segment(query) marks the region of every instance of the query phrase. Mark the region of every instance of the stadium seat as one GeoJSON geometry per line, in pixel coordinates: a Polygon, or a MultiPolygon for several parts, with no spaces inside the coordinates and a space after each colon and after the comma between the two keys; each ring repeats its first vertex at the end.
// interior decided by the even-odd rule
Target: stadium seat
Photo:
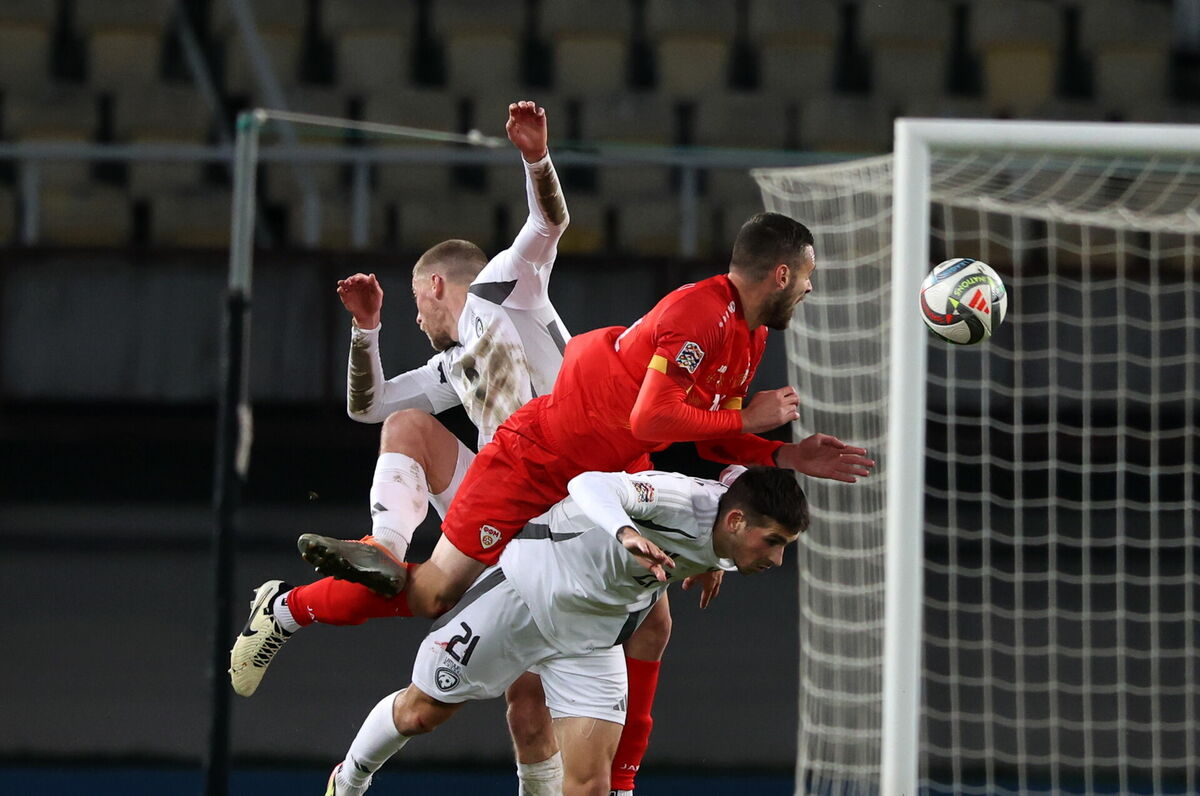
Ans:
{"type": "Polygon", "coordinates": [[[1056,6],[1036,0],[974,0],[970,6],[970,38],[983,54],[984,94],[990,114],[1026,116],[1054,94],[1057,45],[1061,37],[1061,13],[1056,6]]]}
{"type": "Polygon", "coordinates": [[[47,188],[40,193],[40,244],[50,246],[123,246],[129,243],[132,224],[130,202],[123,192],[115,189],[96,186],[78,187],[72,188],[47,188]]]}
{"type": "MultiPolygon", "coordinates": [[[[407,89],[368,94],[365,99],[364,114],[367,121],[439,131],[458,132],[457,100],[446,91],[407,89]]],[[[408,163],[382,163],[375,168],[375,190],[377,195],[386,200],[398,199],[411,201],[421,196],[442,197],[450,188],[450,166],[443,164],[412,162],[408,163]]],[[[411,138],[377,137],[370,139],[369,146],[383,148],[441,147],[445,145],[411,138]]]]}
{"type": "Polygon", "coordinates": [[[760,54],[760,85],[765,92],[794,99],[802,99],[810,94],[830,91],[833,85],[835,46],[839,22],[837,5],[831,0],[812,0],[803,4],[791,0],[755,0],[750,5],[749,25],[751,42],[760,54]]]}
{"type": "Polygon", "coordinates": [[[52,27],[57,17],[57,4],[43,0],[5,0],[0,6],[0,26],[7,25],[31,25],[41,27],[52,27]]]}
{"type": "MultiPolygon", "coordinates": [[[[266,30],[286,30],[298,35],[307,21],[307,16],[304,10],[305,4],[290,0],[255,0],[249,4],[255,25],[260,33],[266,30]]],[[[220,36],[227,36],[235,30],[236,26],[228,0],[217,0],[210,3],[212,30],[220,36]]],[[[356,5],[373,5],[364,0],[357,0],[356,5]]],[[[399,3],[398,5],[409,5],[409,3],[399,3]]]]}
{"type": "MultiPolygon", "coordinates": [[[[297,84],[301,40],[298,29],[280,27],[267,29],[259,27],[259,34],[267,58],[279,83],[286,88],[297,84]]],[[[226,88],[231,94],[253,95],[260,96],[252,64],[240,37],[235,34],[226,38],[226,88]]]]}
{"type": "Polygon", "coordinates": [[[17,241],[17,204],[13,191],[6,187],[0,187],[0,245],[9,245],[17,241]]]}
{"type": "Polygon", "coordinates": [[[617,244],[620,251],[650,256],[670,256],[679,254],[680,214],[678,201],[662,199],[628,199],[622,194],[616,206],[618,215],[617,230],[617,244]]]}
{"type": "MultiPolygon", "coordinates": [[[[352,249],[353,233],[353,206],[349,196],[345,191],[322,192],[319,208],[319,231],[316,249],[352,249]]],[[[290,243],[296,247],[304,244],[304,205],[298,198],[288,204],[288,235],[290,243]]],[[[370,202],[368,206],[368,236],[365,246],[368,247],[381,241],[385,232],[384,217],[387,205],[381,202],[370,202]]]]}
{"type": "Polygon", "coordinates": [[[1095,98],[1101,113],[1118,112],[1127,118],[1134,109],[1149,102],[1160,102],[1168,98],[1168,79],[1172,22],[1170,9],[1163,4],[1125,0],[1094,0],[1081,6],[1080,47],[1093,59],[1095,98]]]}
{"type": "Polygon", "coordinates": [[[459,193],[438,199],[412,197],[398,204],[399,247],[404,250],[418,252],[446,239],[457,238],[472,241],[493,255],[496,235],[495,224],[497,203],[491,198],[459,193]]]}
{"type": "Polygon", "coordinates": [[[559,90],[586,95],[620,92],[625,85],[628,66],[628,37],[621,34],[598,32],[572,32],[558,34],[554,40],[554,84],[559,90]]]}
{"type": "Polygon", "coordinates": [[[771,149],[783,149],[794,136],[795,130],[789,130],[789,124],[794,123],[794,104],[772,95],[761,93],[748,93],[715,92],[703,97],[697,104],[693,143],[700,146],[723,147],[755,147],[771,149]]]}
{"type": "Polygon", "coordinates": [[[453,92],[486,92],[499,97],[515,97],[518,84],[519,38],[508,32],[477,32],[467,30],[448,34],[445,39],[445,47],[449,90],[453,92]]]}
{"type": "MultiPolygon", "coordinates": [[[[604,251],[607,246],[607,202],[602,197],[580,195],[576,192],[567,196],[567,203],[570,216],[570,223],[558,246],[559,252],[569,254],[592,254],[604,251]]],[[[528,211],[524,202],[510,204],[510,216],[514,221],[513,234],[524,221],[528,211]]]]}
{"type": "Polygon", "coordinates": [[[161,31],[148,27],[138,27],[97,29],[91,35],[88,42],[88,81],[95,89],[112,92],[137,91],[158,81],[162,36],[161,31]]]}
{"type": "Polygon", "coordinates": [[[939,0],[911,0],[903,4],[864,3],[861,7],[861,25],[866,45],[871,54],[872,90],[880,100],[906,100],[918,97],[934,97],[944,93],[947,77],[946,69],[951,30],[950,6],[939,0]]]}
{"type": "Polygon", "coordinates": [[[360,29],[346,31],[339,34],[335,44],[337,84],[342,91],[352,94],[365,92],[394,90],[396,86],[404,86],[409,82],[411,53],[410,48],[410,33],[399,30],[371,30],[360,29]]]}
{"type": "Polygon", "coordinates": [[[882,153],[890,149],[892,138],[892,120],[887,110],[870,97],[826,94],[813,96],[799,109],[800,147],[806,149],[846,152],[882,153]]]}
{"type": "Polygon", "coordinates": [[[51,80],[48,67],[51,35],[49,26],[37,23],[0,22],[0,88],[5,91],[20,90],[28,91],[47,86],[51,80]]]}
{"type": "Polygon", "coordinates": [[[347,32],[379,31],[384,32],[402,32],[410,36],[415,29],[416,3],[391,0],[324,0],[321,4],[321,30],[326,35],[335,38],[347,32]]]}
{"type": "Polygon", "coordinates": [[[228,189],[204,189],[194,187],[162,192],[155,196],[151,208],[151,241],[154,245],[193,248],[221,248],[228,247],[231,227],[231,199],[228,189]]]}
{"type": "Polygon", "coordinates": [[[729,40],[737,28],[737,0],[647,0],[645,12],[646,33],[652,40],[667,36],[686,36],[693,35],[718,37],[729,40]]]}
{"type": "Polygon", "coordinates": [[[446,38],[466,33],[478,34],[483,33],[504,35],[516,39],[526,31],[524,4],[496,2],[492,0],[438,0],[430,4],[434,31],[438,36],[446,38]]]}
{"type": "Polygon", "coordinates": [[[670,97],[693,97],[727,86],[729,82],[730,45],[727,37],[699,34],[662,35],[657,43],[658,91],[670,97]]]}
{"type": "MultiPolygon", "coordinates": [[[[86,35],[102,29],[117,28],[151,28],[160,33],[168,26],[175,4],[171,2],[147,2],[143,0],[74,0],[74,24],[77,31],[86,35]]],[[[212,5],[224,5],[224,3],[215,3],[212,5]]],[[[48,1],[45,5],[54,5],[48,1]]],[[[11,1],[5,0],[6,5],[11,1]]]]}
{"type": "Polygon", "coordinates": [[[582,108],[581,117],[582,138],[587,141],[635,144],[670,145],[676,142],[676,125],[675,110],[672,104],[657,94],[635,93],[618,93],[588,98],[582,108]]]}
{"type": "Polygon", "coordinates": [[[632,4],[623,0],[617,2],[599,3],[594,0],[555,0],[551,2],[541,2],[540,7],[539,31],[549,39],[556,39],[561,35],[591,34],[612,36],[627,40],[632,28],[632,4]]]}
{"type": "MultiPolygon", "coordinates": [[[[165,85],[160,83],[146,86],[138,91],[126,91],[114,97],[113,132],[115,140],[133,144],[204,144],[212,123],[211,112],[196,90],[187,86],[165,85]]],[[[204,165],[195,162],[133,160],[128,165],[128,185],[131,196],[143,197],[163,191],[198,185],[201,181],[204,165]]]]}
{"type": "MultiPolygon", "coordinates": [[[[36,93],[14,92],[4,96],[4,129],[6,138],[11,141],[85,143],[93,140],[97,127],[97,107],[95,97],[85,87],[56,85],[36,93]]],[[[81,187],[89,180],[90,166],[85,160],[64,159],[60,161],[41,161],[37,167],[42,186],[69,187],[81,187]]]]}

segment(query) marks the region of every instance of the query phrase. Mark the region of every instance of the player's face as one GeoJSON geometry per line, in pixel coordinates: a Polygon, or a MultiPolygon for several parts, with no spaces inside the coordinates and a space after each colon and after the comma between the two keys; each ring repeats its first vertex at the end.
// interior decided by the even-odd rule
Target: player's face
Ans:
{"type": "Polygon", "coordinates": [[[785,548],[798,538],[798,534],[769,519],[764,525],[751,525],[744,522],[734,533],[731,540],[731,549],[726,557],[733,559],[739,571],[744,574],[758,573],[781,565],[785,548]]]}
{"type": "Polygon", "coordinates": [[[776,293],[770,301],[764,323],[769,328],[780,330],[787,329],[792,318],[795,306],[805,298],[812,290],[812,275],[815,268],[815,255],[812,246],[805,246],[803,255],[789,265],[789,281],[787,286],[776,293]]]}
{"type": "Polygon", "coordinates": [[[444,302],[439,301],[435,291],[434,282],[431,275],[427,274],[414,274],[412,282],[412,290],[417,309],[416,322],[429,339],[433,348],[437,351],[444,351],[455,345],[453,316],[444,302]]]}

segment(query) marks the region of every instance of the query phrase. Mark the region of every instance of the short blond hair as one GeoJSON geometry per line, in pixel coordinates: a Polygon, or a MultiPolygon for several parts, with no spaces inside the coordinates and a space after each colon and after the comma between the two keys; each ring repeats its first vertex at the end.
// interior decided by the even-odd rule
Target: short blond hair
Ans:
{"type": "Polygon", "coordinates": [[[414,275],[422,275],[432,272],[439,273],[446,281],[457,284],[470,284],[487,263],[488,258],[480,247],[466,240],[450,239],[435,245],[422,254],[413,268],[414,275]]]}

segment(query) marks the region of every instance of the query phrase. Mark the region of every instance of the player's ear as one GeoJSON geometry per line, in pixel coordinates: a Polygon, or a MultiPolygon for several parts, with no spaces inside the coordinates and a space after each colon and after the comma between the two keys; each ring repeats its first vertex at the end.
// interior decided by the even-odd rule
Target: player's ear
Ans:
{"type": "Polygon", "coordinates": [[[431,290],[434,298],[439,300],[443,298],[445,291],[445,281],[443,275],[436,273],[430,273],[431,286],[431,290]]]}
{"type": "Polygon", "coordinates": [[[793,277],[790,264],[785,263],[780,263],[776,265],[773,273],[775,286],[781,289],[787,288],[793,277]]]}

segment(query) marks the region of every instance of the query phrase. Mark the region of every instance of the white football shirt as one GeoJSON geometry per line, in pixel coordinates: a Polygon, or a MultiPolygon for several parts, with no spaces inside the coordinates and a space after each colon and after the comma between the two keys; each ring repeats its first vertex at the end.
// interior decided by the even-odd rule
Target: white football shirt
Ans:
{"type": "Polygon", "coordinates": [[[536,164],[524,163],[529,216],[511,247],[497,254],[472,281],[457,330],[459,344],[434,355],[425,365],[384,381],[378,346],[378,330],[352,329],[350,370],[365,352],[370,386],[356,394],[348,377],[347,407],[351,417],[362,422],[381,422],[394,411],[414,407],[434,414],[461,404],[479,431],[478,445],[482,448],[511,413],[536,396],[550,392],[561,365],[563,351],[570,335],[550,301],[548,287],[558,241],[570,221],[558,195],[559,208],[543,207],[537,186],[558,185],[553,165],[548,155],[536,164]],[[557,224],[551,218],[561,215],[557,224]]]}
{"type": "Polygon", "coordinates": [[[530,522],[507,546],[499,560],[500,568],[527,605],[542,634],[563,654],[578,655],[617,644],[628,638],[669,583],[709,571],[737,569],[732,561],[718,558],[712,546],[712,529],[717,516],[719,499],[728,487],[722,483],[665,472],[648,471],[635,474],[588,472],[574,478],[569,485],[570,496],[530,522]],[[676,567],[667,569],[668,581],[662,584],[616,540],[616,530],[627,525],[635,528],[673,558],[676,567]]]}

